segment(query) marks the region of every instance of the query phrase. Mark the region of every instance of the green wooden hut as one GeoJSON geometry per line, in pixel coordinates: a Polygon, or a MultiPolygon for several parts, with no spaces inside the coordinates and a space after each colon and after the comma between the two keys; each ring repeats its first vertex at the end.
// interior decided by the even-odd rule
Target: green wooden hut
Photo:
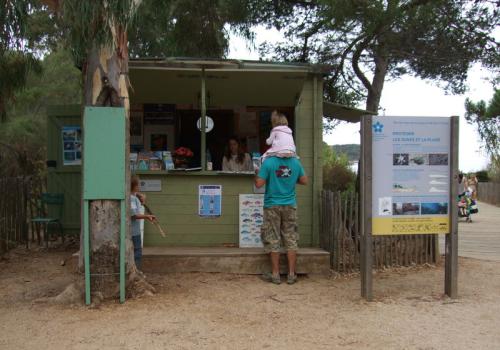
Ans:
{"type": "MultiPolygon", "coordinates": [[[[173,151],[179,146],[188,147],[195,153],[188,166],[196,171],[134,170],[143,182],[149,205],[169,232],[166,238],[161,237],[153,225],[145,224],[144,247],[239,247],[239,194],[254,194],[253,174],[223,172],[221,168],[222,159],[228,139],[235,134],[249,153],[263,152],[271,128],[270,115],[274,109],[284,112],[294,133],[298,154],[310,179],[310,185],[298,188],[298,203],[300,247],[319,248],[319,200],[322,187],[322,119],[324,115],[355,122],[366,112],[323,101],[323,78],[328,71],[328,67],[296,63],[275,63],[255,61],[182,59],[135,59],[130,61],[130,75],[131,86],[130,105],[131,153],[139,158],[148,152],[173,151]],[[222,211],[220,217],[206,218],[199,215],[199,185],[222,185],[222,211]],[[210,116],[214,129],[204,133],[196,126],[202,115],[210,116]]],[[[50,109],[48,117],[48,188],[50,192],[63,192],[65,196],[63,224],[66,232],[79,233],[80,227],[81,168],[80,164],[81,106],[56,106],[50,109]]]]}

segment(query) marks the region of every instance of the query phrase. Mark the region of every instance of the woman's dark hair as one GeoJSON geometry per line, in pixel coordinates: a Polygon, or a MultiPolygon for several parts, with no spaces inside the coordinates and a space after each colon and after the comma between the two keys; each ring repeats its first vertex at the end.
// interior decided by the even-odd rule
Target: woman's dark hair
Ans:
{"type": "Polygon", "coordinates": [[[238,152],[237,156],[236,161],[241,164],[243,163],[245,158],[245,154],[242,150],[240,146],[240,140],[235,136],[233,136],[228,139],[224,155],[227,161],[231,161],[231,152],[229,144],[231,140],[235,140],[238,145],[238,152]]]}

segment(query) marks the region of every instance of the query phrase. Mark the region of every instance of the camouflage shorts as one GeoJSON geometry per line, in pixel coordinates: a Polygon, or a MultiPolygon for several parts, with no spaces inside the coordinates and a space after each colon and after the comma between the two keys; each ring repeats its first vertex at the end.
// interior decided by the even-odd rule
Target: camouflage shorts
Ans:
{"type": "Polygon", "coordinates": [[[297,228],[297,215],[296,208],[289,206],[276,206],[268,208],[264,208],[264,218],[261,230],[261,236],[265,251],[268,252],[280,252],[282,247],[286,250],[297,250],[299,237],[297,228]]]}

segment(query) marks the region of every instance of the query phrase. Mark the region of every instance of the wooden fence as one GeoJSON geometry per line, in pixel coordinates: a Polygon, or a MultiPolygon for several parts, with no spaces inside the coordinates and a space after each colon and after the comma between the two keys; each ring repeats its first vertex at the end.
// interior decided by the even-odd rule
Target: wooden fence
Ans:
{"type": "Polygon", "coordinates": [[[12,248],[23,242],[27,242],[28,238],[28,206],[29,190],[30,181],[22,177],[10,177],[8,178],[0,178],[0,255],[12,248]]]}
{"type": "MultiPolygon", "coordinates": [[[[359,195],[353,192],[340,192],[322,191],[321,226],[320,246],[330,252],[330,260],[331,268],[337,271],[349,273],[359,271],[361,237],[360,232],[360,224],[359,195]]],[[[416,265],[436,262],[436,249],[438,242],[438,235],[407,235],[403,236],[373,236],[373,246],[374,268],[380,268],[416,265]]]]}
{"type": "Polygon", "coordinates": [[[44,188],[44,182],[42,179],[30,177],[6,177],[0,179],[0,256],[9,250],[21,244],[28,246],[29,241],[33,241],[37,240],[39,245],[41,243],[42,235],[40,226],[33,225],[30,221],[31,218],[39,214],[38,209],[39,205],[38,200],[44,188]]]}
{"type": "Polygon", "coordinates": [[[500,206],[500,183],[490,182],[480,182],[478,185],[478,200],[484,202],[495,205],[500,206]]]}

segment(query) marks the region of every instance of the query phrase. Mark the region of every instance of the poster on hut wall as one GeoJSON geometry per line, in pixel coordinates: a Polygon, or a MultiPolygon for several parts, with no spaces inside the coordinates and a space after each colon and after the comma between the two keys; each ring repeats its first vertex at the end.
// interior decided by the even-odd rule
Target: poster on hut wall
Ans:
{"type": "Polygon", "coordinates": [[[82,145],[82,135],[80,126],[63,126],[61,133],[62,137],[63,163],[64,166],[73,165],[81,165],[82,145]]]}
{"type": "Polygon", "coordinates": [[[442,117],[378,117],[373,117],[372,130],[372,173],[373,177],[372,190],[372,235],[411,234],[426,234],[449,233],[449,210],[456,210],[454,203],[449,203],[450,174],[449,160],[450,156],[450,118],[442,117]]]}
{"type": "Polygon", "coordinates": [[[261,228],[263,221],[263,208],[264,194],[239,194],[239,246],[243,248],[248,248],[263,247],[261,239],[261,228]]]}
{"type": "Polygon", "coordinates": [[[217,217],[221,216],[221,212],[222,204],[221,206],[222,194],[222,185],[199,185],[199,217],[217,217]]]}

